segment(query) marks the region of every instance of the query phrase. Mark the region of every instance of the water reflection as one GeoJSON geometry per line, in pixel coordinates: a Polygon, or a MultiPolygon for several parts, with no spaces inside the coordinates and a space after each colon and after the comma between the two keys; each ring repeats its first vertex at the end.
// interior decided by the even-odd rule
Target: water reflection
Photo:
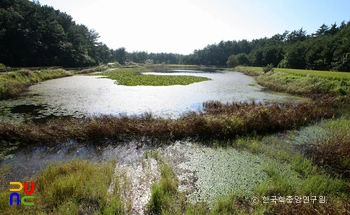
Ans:
{"type": "MultiPolygon", "coordinates": [[[[66,116],[71,115],[77,117],[102,114],[109,114],[116,115],[120,114],[137,115],[147,112],[151,112],[157,116],[175,118],[188,111],[196,111],[200,109],[203,102],[210,100],[217,100],[221,102],[238,102],[255,100],[261,102],[275,100],[282,101],[292,101],[299,98],[289,96],[273,94],[261,91],[261,87],[257,85],[253,78],[237,72],[206,72],[195,70],[173,70],[168,73],[145,73],[145,75],[187,75],[208,77],[213,80],[196,83],[184,86],[180,85],[170,86],[123,86],[115,84],[114,81],[106,78],[93,76],[74,76],[46,81],[36,85],[31,86],[26,96],[19,100],[14,101],[19,105],[42,106],[43,108],[39,110],[35,109],[35,117],[39,118],[49,116],[66,116]]],[[[3,116],[15,118],[19,118],[18,113],[10,112],[8,109],[9,114],[2,114],[3,116]]],[[[11,101],[4,101],[2,112],[6,111],[6,107],[11,106],[11,101]]]]}
{"type": "Polygon", "coordinates": [[[39,146],[30,146],[21,148],[13,157],[0,162],[0,167],[4,167],[8,165],[14,170],[6,174],[6,181],[18,181],[24,178],[36,175],[43,169],[52,163],[65,161],[75,159],[82,159],[97,162],[105,161],[115,159],[121,164],[127,164],[141,161],[143,153],[146,148],[137,149],[135,140],[128,143],[123,143],[107,142],[101,145],[85,143],[79,143],[72,140],[70,141],[64,142],[57,144],[51,144],[39,146]]]}
{"type": "Polygon", "coordinates": [[[220,70],[211,69],[195,70],[178,69],[177,69],[173,70],[163,71],[160,72],[167,73],[183,73],[181,72],[186,73],[220,73],[220,70]]]}

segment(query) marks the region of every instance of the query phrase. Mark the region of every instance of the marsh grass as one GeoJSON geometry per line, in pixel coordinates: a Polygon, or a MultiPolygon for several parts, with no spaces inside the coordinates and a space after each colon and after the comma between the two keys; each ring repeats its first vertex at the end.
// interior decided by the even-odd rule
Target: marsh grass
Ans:
{"type": "Polygon", "coordinates": [[[144,65],[145,68],[154,70],[155,71],[164,71],[170,69],[190,69],[188,70],[195,69],[205,69],[210,67],[201,66],[197,65],[193,65],[175,64],[167,64],[163,63],[161,64],[148,64],[144,65]]]}
{"type": "Polygon", "coordinates": [[[166,164],[163,164],[161,168],[161,178],[159,182],[152,185],[151,192],[151,198],[148,205],[147,204],[147,209],[148,213],[153,214],[159,214],[166,211],[170,212],[175,210],[171,210],[171,206],[176,205],[175,200],[173,197],[176,196],[178,183],[176,176],[172,169],[166,164]]]}
{"type": "Polygon", "coordinates": [[[108,71],[101,74],[109,78],[115,80],[118,85],[132,86],[136,86],[140,85],[145,86],[159,86],[180,85],[186,85],[194,83],[203,81],[210,80],[209,78],[192,76],[185,76],[163,75],[143,75],[142,72],[150,72],[153,70],[139,68],[141,69],[117,69],[112,71],[108,71]]]}
{"type": "Polygon", "coordinates": [[[250,67],[242,66],[238,66],[233,69],[230,70],[235,71],[241,72],[247,75],[252,76],[256,76],[263,75],[263,70],[259,67],[250,67]]]}
{"type": "Polygon", "coordinates": [[[348,187],[346,182],[342,180],[331,178],[327,176],[316,172],[307,176],[302,177],[300,173],[293,171],[286,171],[277,169],[271,165],[264,168],[269,177],[269,180],[260,184],[257,190],[258,196],[293,196],[297,195],[304,196],[309,196],[316,195],[314,196],[326,195],[333,196],[340,195],[344,196],[348,195],[347,191],[348,187]]]}
{"type": "Polygon", "coordinates": [[[5,99],[12,98],[18,96],[26,90],[28,86],[45,80],[63,77],[70,75],[68,72],[62,69],[55,70],[40,70],[36,71],[26,70],[15,71],[4,74],[0,74],[0,100],[5,99]]]}
{"type": "MultiPolygon", "coordinates": [[[[297,128],[322,119],[335,117],[335,107],[343,101],[332,98],[327,99],[299,104],[271,104],[239,103],[223,104],[216,102],[207,102],[203,104],[205,111],[198,113],[192,112],[184,115],[178,119],[167,119],[155,117],[150,114],[144,114],[140,116],[127,116],[123,115],[117,116],[106,115],[90,117],[85,119],[53,120],[42,124],[7,122],[0,123],[0,135],[4,143],[9,144],[15,144],[19,146],[27,144],[39,144],[60,142],[72,139],[80,141],[100,143],[108,139],[112,139],[120,141],[145,138],[149,139],[148,144],[156,145],[164,141],[182,140],[190,138],[194,140],[211,143],[212,140],[226,140],[235,139],[240,136],[259,135],[263,135],[285,130],[297,128]]],[[[258,150],[257,145],[251,145],[251,151],[258,150]]]]}
{"type": "Polygon", "coordinates": [[[285,73],[276,71],[274,74],[267,76],[259,76],[256,81],[261,85],[266,87],[271,90],[277,91],[281,91],[294,94],[302,95],[325,94],[342,95],[346,95],[350,93],[350,79],[344,80],[324,78],[325,77],[308,76],[304,76],[296,75],[289,73],[285,73]]]}
{"type": "MultiPolygon", "coordinates": [[[[303,76],[323,77],[328,79],[349,80],[350,78],[350,74],[347,72],[324,71],[314,70],[291,69],[281,68],[275,68],[276,73],[277,72],[283,72],[296,75],[303,76]]],[[[257,75],[263,74],[263,68],[259,67],[258,67],[237,66],[234,70],[242,72],[251,72],[256,74],[257,75]]]]}
{"type": "Polygon", "coordinates": [[[225,196],[221,197],[210,212],[210,214],[221,214],[225,215],[232,214],[243,214],[245,211],[248,215],[249,211],[250,210],[241,210],[244,208],[244,204],[245,200],[244,197],[239,197],[233,194],[232,194],[225,196]]]}
{"type": "MultiPolygon", "coordinates": [[[[313,214],[317,213],[326,214],[336,214],[349,213],[350,187],[343,171],[339,171],[341,168],[349,170],[347,166],[342,166],[341,162],[347,164],[348,150],[343,150],[342,146],[348,138],[350,134],[348,131],[349,125],[349,121],[345,119],[323,121],[322,126],[329,135],[326,137],[318,139],[316,150],[313,143],[309,142],[307,147],[312,153],[304,149],[300,150],[300,145],[295,145],[294,138],[295,132],[283,132],[268,136],[260,136],[244,138],[239,138],[231,143],[231,145],[241,150],[247,150],[251,152],[263,154],[273,159],[277,162],[282,162],[286,168],[282,169],[272,163],[265,166],[264,169],[268,176],[268,180],[258,185],[255,190],[255,195],[261,200],[266,196],[326,196],[327,200],[325,204],[319,203],[318,201],[314,204],[284,204],[280,203],[274,204],[265,204],[251,205],[242,202],[241,209],[235,211],[230,208],[239,208],[232,205],[233,199],[241,198],[233,193],[223,198],[230,199],[231,203],[225,204],[221,202],[222,211],[230,211],[230,209],[232,214],[247,214],[247,210],[251,210],[249,214],[313,214]],[[323,149],[327,144],[333,144],[335,139],[341,149],[336,150],[332,147],[332,151],[323,149]],[[251,145],[257,145],[257,150],[251,151],[251,145]],[[336,167],[338,172],[333,171],[336,167]]],[[[226,212],[223,214],[230,214],[226,212]]]]}
{"type": "Polygon", "coordinates": [[[17,206],[10,206],[8,202],[9,193],[7,188],[0,192],[0,210],[2,214],[125,214],[128,212],[124,210],[124,203],[120,193],[119,183],[115,183],[115,191],[111,196],[106,195],[108,187],[113,177],[118,177],[113,175],[115,162],[111,162],[96,164],[80,160],[76,160],[59,164],[53,164],[48,167],[36,177],[31,180],[35,182],[34,202],[34,206],[29,207],[17,206]]]}
{"type": "Polygon", "coordinates": [[[308,175],[307,177],[302,177],[298,174],[294,175],[288,174],[286,172],[280,171],[270,166],[267,166],[266,170],[269,176],[270,180],[263,183],[258,186],[256,192],[257,196],[261,197],[265,196],[269,197],[274,196],[280,196],[284,197],[291,196],[294,198],[296,196],[317,196],[317,201],[314,203],[301,203],[299,204],[295,203],[289,204],[283,203],[258,205],[263,208],[266,214],[340,214],[349,212],[349,198],[348,185],[345,181],[328,177],[328,176],[321,174],[308,175]],[[319,196],[326,196],[326,203],[319,203],[318,200],[319,196]]]}
{"type": "Polygon", "coordinates": [[[71,73],[74,74],[78,75],[83,74],[88,74],[96,72],[101,72],[105,71],[109,68],[114,68],[118,67],[118,64],[112,64],[114,65],[103,66],[99,66],[88,68],[81,69],[75,70],[70,70],[71,73]]]}
{"type": "MultiPolygon", "coordinates": [[[[315,163],[314,157],[305,157],[293,141],[284,141],[294,139],[295,132],[283,133],[267,136],[242,137],[235,140],[223,141],[218,145],[233,146],[241,150],[246,150],[253,153],[264,154],[276,161],[265,164],[264,170],[268,176],[268,180],[258,184],[253,194],[261,200],[258,204],[253,204],[250,198],[238,193],[234,192],[216,199],[214,204],[210,207],[207,203],[200,203],[193,205],[186,201],[182,200],[180,204],[168,199],[178,199],[177,195],[183,195],[182,193],[174,192],[167,193],[173,197],[161,198],[167,202],[157,201],[157,207],[159,210],[152,214],[171,214],[165,210],[169,208],[177,212],[172,214],[347,214],[350,210],[350,188],[347,181],[338,176],[342,174],[329,174],[323,170],[327,165],[315,163]],[[284,203],[272,203],[264,204],[262,201],[264,196],[270,197],[275,196],[279,197],[296,196],[317,196],[316,203],[294,203],[290,204],[284,203]],[[326,203],[319,203],[319,196],[326,196],[326,203]],[[280,161],[283,165],[277,165],[280,161]],[[184,209],[174,208],[172,207],[179,207],[184,209]]],[[[350,135],[348,131],[349,125],[349,120],[343,119],[338,120],[323,121],[322,126],[331,134],[330,139],[324,138],[327,143],[332,143],[334,138],[339,142],[341,140],[346,140],[350,135]]],[[[338,156],[338,151],[333,152],[327,151],[329,157],[333,157],[336,161],[339,157],[347,159],[347,155],[338,156]]],[[[157,184],[154,191],[156,196],[160,196],[165,195],[161,185],[157,184]]],[[[221,105],[219,103],[209,104],[216,108],[221,105]]]]}
{"type": "Polygon", "coordinates": [[[166,163],[162,163],[161,168],[161,176],[160,181],[153,184],[151,188],[151,197],[146,207],[146,214],[153,214],[151,215],[162,214],[206,214],[209,208],[206,204],[202,203],[198,203],[194,205],[188,202],[185,193],[178,192],[178,180],[176,175],[172,168],[166,163]]]}
{"type": "Polygon", "coordinates": [[[344,72],[328,71],[310,70],[291,69],[288,69],[278,68],[278,71],[302,76],[306,76],[323,77],[329,79],[346,80],[350,80],[350,73],[348,72],[344,72]]]}
{"type": "Polygon", "coordinates": [[[128,140],[135,138],[141,138],[145,136],[155,141],[179,140],[189,138],[201,140],[205,141],[235,138],[238,136],[242,136],[254,134],[266,134],[296,128],[324,118],[331,118],[335,114],[331,107],[337,104],[336,100],[327,100],[294,105],[280,105],[276,104],[268,105],[243,103],[221,104],[214,102],[212,103],[208,102],[204,104],[205,113],[190,113],[185,115],[178,119],[170,119],[156,118],[151,115],[147,114],[131,117],[122,115],[118,117],[112,116],[101,116],[82,119],[58,120],[47,122],[43,124],[7,122],[0,123],[0,135],[5,143],[15,143],[19,145],[28,144],[35,144],[57,142],[73,139],[84,141],[104,141],[105,139],[128,140]]]}
{"type": "MultiPolygon", "coordinates": [[[[270,177],[273,183],[269,182],[265,184],[266,188],[275,191],[284,191],[288,190],[288,186],[294,186],[295,193],[292,194],[308,195],[312,193],[325,193],[335,195],[342,193],[349,195],[350,186],[345,182],[349,180],[349,158],[348,160],[350,134],[348,129],[350,126],[350,121],[346,119],[339,119],[335,120],[322,121],[322,128],[325,129],[327,136],[315,139],[317,141],[306,140],[307,143],[295,144],[295,133],[291,131],[287,133],[283,132],[268,136],[261,136],[245,138],[240,138],[233,142],[232,146],[245,149],[251,152],[251,145],[256,145],[257,149],[252,152],[263,154],[277,161],[282,162],[290,167],[294,174],[290,175],[284,175],[287,173],[270,165],[265,170],[270,177]],[[271,185],[281,185],[281,188],[274,189],[271,185]]],[[[268,193],[266,190],[259,194],[262,195],[268,193]]],[[[313,130],[312,135],[316,135],[313,130]]]]}
{"type": "MultiPolygon", "coordinates": [[[[289,163],[284,164],[284,168],[274,163],[267,163],[264,169],[269,179],[256,186],[254,195],[260,200],[257,204],[253,203],[251,198],[243,195],[239,192],[233,192],[227,195],[224,195],[216,199],[213,206],[203,202],[199,202],[194,205],[190,203],[185,195],[177,190],[178,183],[176,175],[168,165],[163,163],[161,170],[161,180],[152,186],[152,194],[146,210],[148,214],[313,214],[321,212],[328,214],[340,214],[349,211],[349,195],[347,182],[319,173],[315,166],[313,166],[312,162],[297,153],[290,158],[289,163]],[[293,204],[281,203],[274,204],[272,203],[264,204],[262,201],[264,196],[268,197],[275,196],[279,197],[296,196],[317,196],[317,201],[314,203],[291,203],[293,204]],[[326,196],[326,203],[318,203],[318,196],[326,196]]],[[[265,144],[260,141],[259,144],[265,144]]]]}
{"type": "MultiPolygon", "coordinates": [[[[349,210],[349,187],[346,181],[324,174],[321,168],[314,166],[312,160],[304,157],[293,147],[288,148],[292,143],[277,142],[280,137],[267,138],[259,136],[253,137],[242,137],[230,143],[244,150],[269,155],[277,161],[285,163],[283,169],[273,163],[268,163],[264,169],[269,178],[257,186],[254,193],[261,201],[264,196],[280,195],[285,196],[289,195],[310,196],[326,196],[327,203],[303,204],[264,204],[260,201],[256,206],[250,199],[239,193],[232,193],[218,198],[212,206],[202,202],[193,205],[188,200],[185,193],[179,192],[177,188],[179,184],[177,176],[170,166],[166,164],[164,159],[156,149],[144,154],[145,158],[156,158],[161,168],[161,179],[151,187],[151,198],[145,209],[148,214],[314,214],[320,212],[328,214],[340,214],[349,210]]],[[[107,199],[106,191],[112,178],[113,172],[114,163],[99,165],[83,161],[74,161],[62,164],[50,166],[36,178],[37,188],[35,199],[36,206],[26,211],[35,214],[69,214],[73,213],[92,214],[128,214],[128,211],[124,209],[125,205],[124,201],[120,194],[120,183],[116,183],[113,196],[107,199]]],[[[339,139],[346,139],[348,134],[344,132],[348,125],[348,120],[335,120],[326,123],[325,127],[330,131],[339,133],[333,133],[339,139]]],[[[4,209],[4,214],[24,213],[24,207],[10,208],[7,200],[8,192],[0,192],[0,197],[6,201],[0,201],[0,210],[4,209]]],[[[157,121],[147,114],[147,122],[157,121]]]]}
{"type": "Polygon", "coordinates": [[[262,69],[258,67],[246,67],[240,66],[235,68],[237,72],[238,71],[248,75],[255,76],[258,83],[263,86],[270,90],[277,91],[301,95],[318,95],[322,94],[343,95],[350,95],[350,74],[346,72],[335,72],[304,70],[288,69],[276,68],[274,73],[268,75],[263,73],[262,69]]]}
{"type": "Polygon", "coordinates": [[[301,147],[307,157],[311,159],[313,163],[320,167],[328,174],[333,177],[340,177],[349,180],[350,178],[350,156],[349,158],[350,150],[350,120],[346,119],[338,119],[340,120],[331,121],[327,122],[325,127],[328,131],[328,137],[319,141],[318,143],[310,144],[303,144],[301,147]]]}

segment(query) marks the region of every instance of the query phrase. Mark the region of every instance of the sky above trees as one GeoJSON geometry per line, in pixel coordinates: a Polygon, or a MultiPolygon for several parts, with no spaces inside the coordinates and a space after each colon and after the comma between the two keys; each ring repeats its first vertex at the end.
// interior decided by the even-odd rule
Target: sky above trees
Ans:
{"type": "Polygon", "coordinates": [[[104,43],[110,48],[116,49],[120,47],[125,47],[127,51],[168,52],[183,54],[190,54],[196,49],[201,49],[209,44],[218,43],[222,40],[240,40],[245,39],[249,40],[272,36],[278,33],[282,33],[286,30],[290,31],[302,28],[309,34],[313,33],[324,23],[329,26],[335,23],[339,24],[348,20],[348,8],[350,8],[350,1],[346,0],[218,0],[150,0],[146,1],[142,0],[60,0],[40,0],[40,5],[49,5],[72,16],[75,21],[97,31],[100,36],[99,40],[104,43]]]}

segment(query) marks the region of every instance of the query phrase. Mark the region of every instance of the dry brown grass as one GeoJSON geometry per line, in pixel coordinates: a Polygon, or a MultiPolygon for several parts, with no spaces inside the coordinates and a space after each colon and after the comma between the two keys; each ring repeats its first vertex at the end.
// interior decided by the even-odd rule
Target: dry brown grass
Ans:
{"type": "Polygon", "coordinates": [[[153,140],[163,141],[184,139],[189,138],[203,140],[236,138],[238,136],[242,136],[254,134],[266,134],[296,128],[321,119],[334,117],[335,112],[334,107],[340,101],[331,97],[323,100],[299,104],[259,104],[239,103],[223,104],[216,102],[208,102],[204,103],[204,111],[200,113],[191,112],[175,120],[159,118],[155,117],[148,113],[141,116],[128,116],[122,115],[117,117],[108,115],[91,117],[83,119],[57,120],[51,121],[43,124],[25,123],[22,124],[13,122],[0,123],[0,135],[4,141],[11,143],[29,144],[33,144],[53,142],[58,142],[70,139],[81,141],[103,142],[107,139],[113,139],[121,141],[146,137],[153,140]]]}
{"type": "Polygon", "coordinates": [[[313,162],[315,164],[323,168],[325,172],[333,177],[340,177],[349,181],[350,177],[350,133],[347,121],[343,121],[345,125],[338,128],[334,131],[329,134],[327,139],[316,144],[312,144],[304,145],[302,147],[307,157],[309,157],[313,162]]]}

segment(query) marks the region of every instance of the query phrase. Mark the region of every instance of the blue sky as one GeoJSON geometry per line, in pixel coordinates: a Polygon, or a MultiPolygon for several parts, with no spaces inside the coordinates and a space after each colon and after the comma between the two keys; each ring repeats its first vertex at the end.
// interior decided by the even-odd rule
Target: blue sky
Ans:
{"type": "Polygon", "coordinates": [[[209,44],[218,43],[222,40],[240,40],[245,39],[250,40],[265,37],[270,37],[275,34],[282,33],[286,30],[290,31],[302,28],[309,34],[314,32],[324,23],[329,26],[334,23],[339,24],[343,21],[350,22],[350,0],[344,0],[146,0],[43,0],[39,0],[42,5],[49,5],[72,16],[76,23],[83,24],[91,29],[95,29],[100,35],[100,41],[104,43],[109,47],[115,49],[121,47],[125,47],[127,51],[168,52],[184,54],[190,54],[196,49],[201,49],[209,44]]]}

